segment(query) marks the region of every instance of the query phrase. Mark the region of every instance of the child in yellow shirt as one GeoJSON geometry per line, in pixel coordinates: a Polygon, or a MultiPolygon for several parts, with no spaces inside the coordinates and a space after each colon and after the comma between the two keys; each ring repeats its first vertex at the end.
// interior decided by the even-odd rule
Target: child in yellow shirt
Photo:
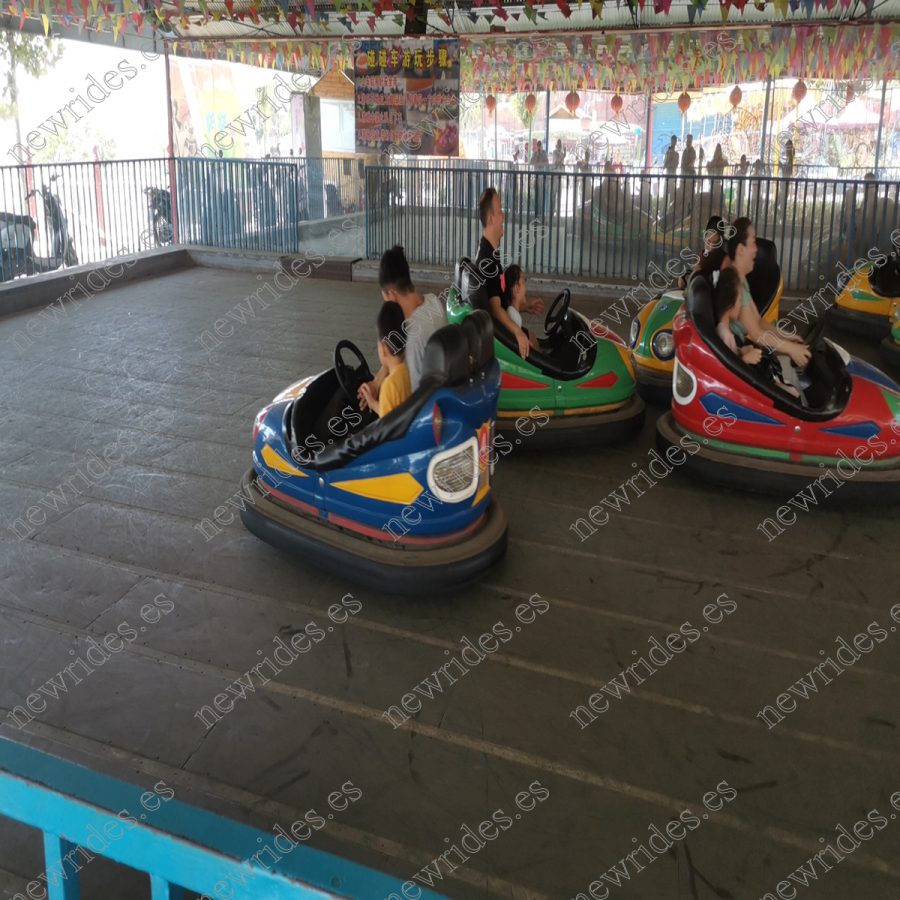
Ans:
{"type": "Polygon", "coordinates": [[[378,395],[374,396],[371,382],[361,385],[368,406],[382,418],[404,402],[412,393],[409,371],[404,361],[404,355],[406,336],[403,326],[404,314],[399,304],[391,300],[382,304],[377,320],[378,338],[377,350],[380,361],[388,373],[381,385],[378,395]]]}

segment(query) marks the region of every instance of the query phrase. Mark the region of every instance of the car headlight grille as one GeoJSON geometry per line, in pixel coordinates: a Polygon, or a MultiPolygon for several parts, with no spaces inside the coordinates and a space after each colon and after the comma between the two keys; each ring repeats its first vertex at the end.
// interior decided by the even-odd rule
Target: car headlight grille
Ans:
{"type": "Polygon", "coordinates": [[[671,359],[675,351],[675,344],[673,335],[670,330],[664,330],[657,333],[653,340],[653,349],[659,359],[666,360],[671,359]]]}
{"type": "Polygon", "coordinates": [[[435,455],[429,464],[428,473],[428,483],[431,490],[442,502],[459,502],[473,496],[477,489],[480,471],[479,466],[479,440],[473,436],[463,444],[450,448],[435,455]]]}
{"type": "Polygon", "coordinates": [[[476,470],[476,461],[468,447],[437,463],[433,471],[433,477],[436,485],[443,491],[450,493],[457,493],[466,489],[474,479],[476,470]]]}

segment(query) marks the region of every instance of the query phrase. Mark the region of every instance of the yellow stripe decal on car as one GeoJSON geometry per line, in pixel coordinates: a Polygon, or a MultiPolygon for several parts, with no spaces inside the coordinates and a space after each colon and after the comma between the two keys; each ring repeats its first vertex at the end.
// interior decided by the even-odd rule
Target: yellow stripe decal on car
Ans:
{"type": "Polygon", "coordinates": [[[282,474],[291,475],[302,477],[308,477],[307,473],[304,472],[285,459],[267,444],[263,446],[261,456],[266,465],[282,474]]]}
{"type": "Polygon", "coordinates": [[[414,502],[424,490],[423,486],[408,472],[391,475],[337,482],[333,482],[333,487],[361,496],[380,501],[408,505],[414,502]]]}

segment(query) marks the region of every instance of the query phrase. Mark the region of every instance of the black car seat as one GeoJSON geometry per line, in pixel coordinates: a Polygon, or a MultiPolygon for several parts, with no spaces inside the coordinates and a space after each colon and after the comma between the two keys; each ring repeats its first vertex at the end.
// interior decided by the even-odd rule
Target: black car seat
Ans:
{"type": "Polygon", "coordinates": [[[896,253],[891,253],[882,265],[874,265],[869,277],[869,282],[874,292],[881,297],[894,298],[900,296],[900,260],[896,253]]]}
{"type": "Polygon", "coordinates": [[[443,387],[463,386],[475,379],[490,377],[497,364],[491,365],[493,358],[493,339],[489,317],[486,313],[477,311],[467,318],[476,320],[470,326],[448,325],[437,330],[426,343],[421,384],[404,403],[355,434],[317,454],[309,466],[316,471],[322,472],[342,468],[377,445],[403,437],[416,417],[435,391],[443,387]]]}
{"type": "Polygon", "coordinates": [[[460,324],[468,343],[473,378],[483,374],[494,357],[494,350],[493,346],[494,334],[493,322],[491,316],[485,311],[477,309],[463,320],[460,324]]]}

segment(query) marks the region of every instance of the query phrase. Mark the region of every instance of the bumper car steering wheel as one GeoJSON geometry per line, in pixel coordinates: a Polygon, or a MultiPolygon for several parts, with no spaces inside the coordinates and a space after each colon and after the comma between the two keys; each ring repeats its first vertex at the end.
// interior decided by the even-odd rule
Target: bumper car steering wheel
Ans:
{"type": "Polygon", "coordinates": [[[364,383],[372,380],[373,376],[365,358],[355,344],[348,340],[341,340],[336,345],[333,358],[333,366],[338,383],[348,401],[354,410],[360,411],[358,393],[360,386],[364,383]],[[358,364],[354,367],[343,359],[343,350],[347,350],[356,357],[358,364]]]}
{"type": "Polygon", "coordinates": [[[762,353],[762,357],[758,366],[760,371],[767,380],[772,381],[778,381],[781,377],[781,364],[779,360],[778,355],[770,346],[761,348],[762,353]]]}
{"type": "Polygon", "coordinates": [[[550,307],[545,318],[544,328],[548,340],[552,340],[560,330],[565,319],[569,308],[571,297],[571,292],[567,287],[557,295],[550,307]]]}

